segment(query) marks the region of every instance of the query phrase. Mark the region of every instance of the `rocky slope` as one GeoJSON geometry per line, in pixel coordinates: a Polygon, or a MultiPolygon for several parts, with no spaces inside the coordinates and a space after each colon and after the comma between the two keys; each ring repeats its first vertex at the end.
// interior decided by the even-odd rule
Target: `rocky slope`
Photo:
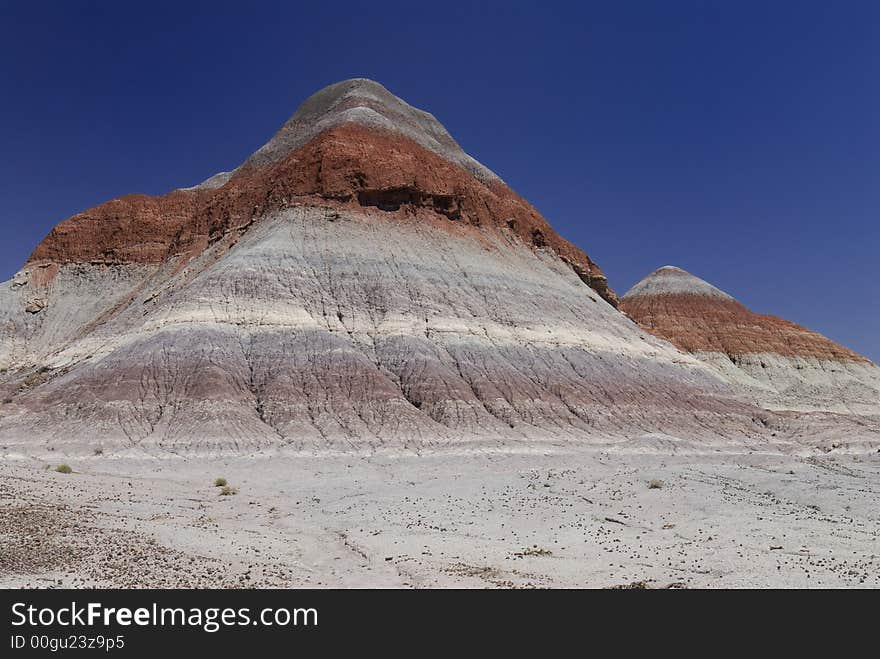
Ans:
{"type": "Polygon", "coordinates": [[[454,225],[513,233],[526,244],[553,250],[588,284],[613,305],[618,301],[601,270],[580,250],[558,236],[540,214],[487,169],[465,153],[432,115],[407,105],[375,82],[358,79],[335,84],[310,97],[276,135],[235,171],[221,173],[192,188],[180,189],[160,197],[133,195],[117,199],[67,219],[54,228],[27,261],[30,268],[46,267],[49,280],[56,265],[71,263],[108,264],[161,264],[171,259],[187,262],[215,243],[242,234],[256,218],[296,205],[330,205],[342,209],[375,208],[408,216],[424,211],[447,218],[450,231],[454,225]]]}
{"type": "Polygon", "coordinates": [[[732,297],[680,268],[665,266],[638,282],[622,299],[621,308],[644,328],[714,367],[735,387],[770,409],[809,410],[875,415],[880,414],[880,369],[867,359],[813,331],[774,316],[753,313],[732,297]]]}
{"type": "Polygon", "coordinates": [[[600,269],[583,252],[558,236],[541,215],[486,168],[467,156],[433,117],[406,104],[373,81],[352,79],[329,87],[309,98],[273,138],[238,168],[160,197],[137,195],[116,200],[66,219],[50,233],[12,280],[0,285],[0,447],[7,456],[52,451],[243,452],[265,448],[375,450],[390,446],[414,449],[465,442],[508,445],[513,440],[629,440],[674,435],[713,444],[754,444],[775,436],[796,440],[800,429],[791,418],[767,413],[738,397],[716,369],[648,334],[615,309],[617,300],[600,269]]]}

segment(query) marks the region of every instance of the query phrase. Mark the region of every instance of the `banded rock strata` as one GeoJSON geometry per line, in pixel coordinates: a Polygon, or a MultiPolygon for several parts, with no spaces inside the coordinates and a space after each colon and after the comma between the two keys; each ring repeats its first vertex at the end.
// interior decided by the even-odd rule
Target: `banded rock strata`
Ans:
{"type": "Polygon", "coordinates": [[[717,369],[730,384],[768,409],[816,411],[869,415],[880,415],[880,368],[864,357],[811,330],[774,316],[754,313],[729,295],[695,276],[677,267],[667,266],[659,269],[640,281],[622,298],[621,308],[644,328],[717,369]]]}
{"type": "Polygon", "coordinates": [[[635,440],[673,435],[710,443],[760,443],[772,435],[797,440],[797,423],[762,410],[738,396],[716,369],[644,331],[614,308],[618,301],[601,271],[586,254],[557,235],[541,215],[486,168],[465,154],[433,116],[407,105],[375,82],[359,79],[330,86],[311,97],[264,147],[234,170],[159,197],[133,195],[90,209],[57,225],[12,280],[0,285],[0,444],[6,454],[32,454],[40,450],[91,451],[97,446],[146,452],[242,452],[272,448],[374,450],[389,446],[413,448],[469,442],[489,445],[517,440],[635,440]]]}

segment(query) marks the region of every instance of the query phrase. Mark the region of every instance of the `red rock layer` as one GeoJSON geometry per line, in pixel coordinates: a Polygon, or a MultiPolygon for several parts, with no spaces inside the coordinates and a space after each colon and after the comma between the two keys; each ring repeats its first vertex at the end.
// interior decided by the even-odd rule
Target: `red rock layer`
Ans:
{"type": "Polygon", "coordinates": [[[867,359],[817,333],[796,324],[774,316],[754,313],[735,300],[699,295],[676,294],[624,297],[619,307],[649,332],[672,343],[685,352],[720,352],[734,359],[739,355],[761,353],[774,353],[785,356],[806,357],[847,362],[870,363],[867,359]]]}
{"type": "Polygon", "coordinates": [[[583,252],[560,237],[530,204],[499,180],[483,183],[457,166],[401,135],[349,123],[328,130],[279,162],[262,167],[244,166],[224,185],[216,189],[179,190],[157,197],[134,195],[114,200],[72,217],[57,225],[31,255],[29,264],[84,262],[160,263],[175,255],[194,256],[231,231],[242,231],[260,216],[298,202],[345,207],[374,207],[398,217],[439,219],[454,232],[479,227],[514,233],[531,246],[552,248],[589,285],[613,305],[618,300],[600,269],[583,252]]]}

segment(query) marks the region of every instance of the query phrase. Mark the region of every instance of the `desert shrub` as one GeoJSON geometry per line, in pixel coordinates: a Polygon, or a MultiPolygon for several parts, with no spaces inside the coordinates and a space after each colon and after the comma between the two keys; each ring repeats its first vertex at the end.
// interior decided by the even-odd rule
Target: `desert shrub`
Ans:
{"type": "Polygon", "coordinates": [[[66,474],[70,474],[73,470],[69,465],[65,464],[60,464],[55,467],[55,471],[59,473],[66,474]]]}
{"type": "Polygon", "coordinates": [[[94,454],[95,456],[99,456],[103,455],[104,451],[103,450],[101,447],[99,447],[94,450],[94,454]]]}
{"type": "Polygon", "coordinates": [[[227,485],[227,481],[225,478],[219,477],[214,480],[214,486],[217,487],[223,487],[227,485]]]}
{"type": "Polygon", "coordinates": [[[225,485],[221,488],[220,495],[225,496],[233,495],[237,494],[238,490],[237,488],[227,485],[225,485]]]}
{"type": "Polygon", "coordinates": [[[656,479],[649,480],[648,487],[650,489],[662,489],[665,485],[664,481],[656,479]]]}

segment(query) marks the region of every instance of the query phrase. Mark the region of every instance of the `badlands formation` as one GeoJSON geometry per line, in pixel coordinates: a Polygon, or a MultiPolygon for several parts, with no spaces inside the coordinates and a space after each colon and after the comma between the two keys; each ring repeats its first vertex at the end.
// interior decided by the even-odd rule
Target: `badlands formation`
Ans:
{"type": "Polygon", "coordinates": [[[357,78],[332,85],[310,97],[272,139],[237,168],[159,197],[133,194],[75,215],[56,226],[0,292],[0,547],[0,586],[744,586],[877,586],[880,486],[877,366],[792,323],[754,314],[721,292],[679,270],[662,269],[628,292],[621,304],[596,262],[556,234],[544,218],[491,171],[467,155],[434,117],[405,103],[375,82],[357,78]],[[225,477],[235,489],[220,497],[213,478],[225,477]],[[74,473],[49,470],[64,461],[74,473]]]}
{"type": "Polygon", "coordinates": [[[413,108],[370,80],[350,80],[328,87],[308,99],[270,141],[234,171],[157,198],[134,194],[71,217],[54,228],[11,281],[0,287],[2,417],[0,439],[15,455],[52,450],[89,454],[97,447],[210,454],[268,449],[344,449],[419,448],[461,442],[500,444],[521,439],[627,438],[648,433],[683,434],[711,441],[759,442],[766,431],[767,415],[738,399],[713,369],[645,332],[616,309],[617,298],[600,269],[586,254],[558,236],[541,215],[490,171],[465,154],[433,116],[413,108]]]}
{"type": "Polygon", "coordinates": [[[667,266],[659,269],[636,284],[622,299],[621,308],[646,330],[716,368],[728,382],[760,405],[771,409],[838,412],[843,414],[880,415],[880,369],[869,360],[813,331],[777,317],[754,313],[730,296],[704,281],[677,267],[667,266]]]}

